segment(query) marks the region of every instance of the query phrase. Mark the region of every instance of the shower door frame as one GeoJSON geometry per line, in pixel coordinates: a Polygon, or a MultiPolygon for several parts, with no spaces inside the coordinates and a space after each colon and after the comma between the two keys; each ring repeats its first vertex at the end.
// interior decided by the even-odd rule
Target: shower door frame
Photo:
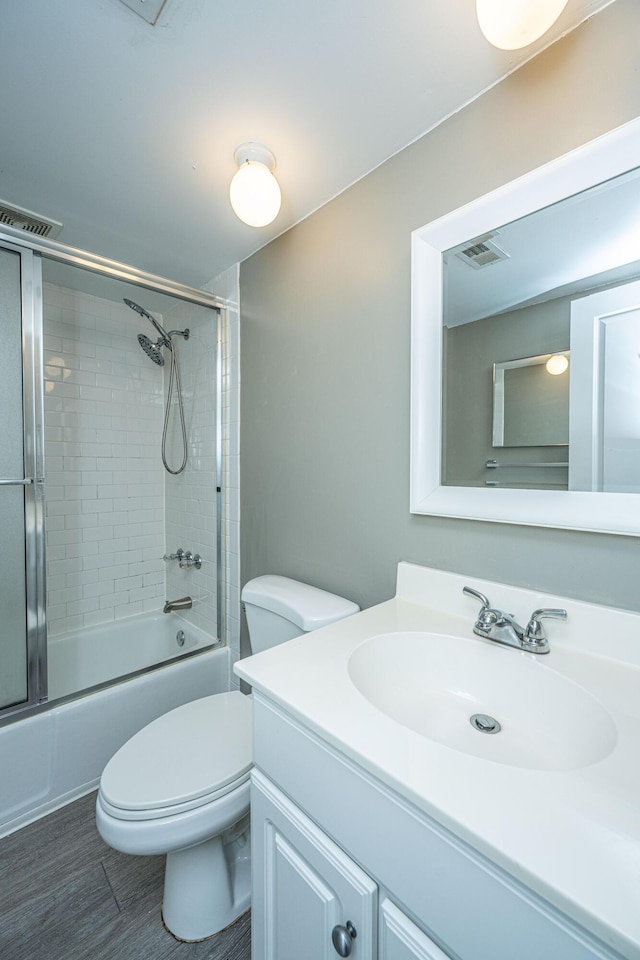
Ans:
{"type": "Polygon", "coordinates": [[[49,706],[47,695],[46,559],[45,546],[45,496],[43,365],[43,307],[42,258],[50,259],[157,292],[210,309],[216,314],[216,448],[217,514],[216,532],[217,578],[217,639],[221,642],[224,617],[222,606],[224,601],[222,557],[222,422],[221,399],[222,357],[221,315],[227,304],[225,300],[206,291],[184,285],[119,262],[41,237],[25,236],[24,231],[3,224],[0,233],[0,247],[16,252],[21,256],[21,287],[23,386],[24,478],[14,478],[25,490],[26,615],[27,627],[27,699],[14,706],[0,708],[0,726],[49,706]]]}
{"type": "Polygon", "coordinates": [[[23,477],[2,478],[2,486],[21,485],[24,489],[26,674],[27,685],[26,700],[0,709],[1,719],[10,718],[32,709],[47,699],[47,652],[46,617],[44,514],[44,438],[42,312],[42,280],[41,261],[30,248],[12,242],[0,233],[0,248],[20,255],[22,369],[23,477]]]}

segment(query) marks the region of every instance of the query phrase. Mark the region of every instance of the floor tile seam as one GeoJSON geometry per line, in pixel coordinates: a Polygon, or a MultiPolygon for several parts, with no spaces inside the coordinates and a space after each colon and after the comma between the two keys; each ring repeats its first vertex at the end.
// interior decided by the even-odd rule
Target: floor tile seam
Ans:
{"type": "Polygon", "coordinates": [[[123,911],[108,874],[104,861],[101,859],[99,862],[110,892],[118,911],[121,914],[123,911]]]}

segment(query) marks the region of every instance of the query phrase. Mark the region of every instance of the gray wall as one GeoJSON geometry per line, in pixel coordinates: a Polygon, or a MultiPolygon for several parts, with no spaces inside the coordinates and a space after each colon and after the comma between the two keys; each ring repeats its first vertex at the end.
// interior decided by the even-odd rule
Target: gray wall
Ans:
{"type": "MultiPolygon", "coordinates": [[[[493,363],[565,350],[569,347],[570,325],[570,300],[557,299],[444,330],[446,350],[443,461],[443,482],[448,485],[484,486],[485,480],[525,481],[533,488],[537,479],[567,487],[568,470],[562,469],[501,471],[499,475],[483,468],[487,459],[497,459],[502,462],[567,461],[567,448],[550,446],[496,448],[492,446],[493,422],[493,363]]],[[[540,373],[540,377],[546,377],[545,392],[548,396],[559,378],[540,373]]],[[[567,389],[569,377],[568,373],[564,378],[567,389]]],[[[565,404],[568,415],[568,389],[565,404]]]]}
{"type": "Polygon", "coordinates": [[[639,539],[410,515],[409,499],[410,231],[640,114],[640,23],[637,0],[618,0],[593,19],[241,265],[242,364],[241,369],[241,529],[242,581],[267,572],[292,576],[341,593],[366,607],[393,596],[397,561],[407,559],[474,576],[480,576],[640,610],[640,546],[639,539]]]}

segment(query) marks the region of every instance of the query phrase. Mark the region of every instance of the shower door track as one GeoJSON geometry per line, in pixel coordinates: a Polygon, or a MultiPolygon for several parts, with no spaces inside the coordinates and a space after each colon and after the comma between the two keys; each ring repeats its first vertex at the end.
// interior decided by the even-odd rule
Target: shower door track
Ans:
{"type": "Polygon", "coordinates": [[[5,225],[1,225],[0,240],[28,249],[49,259],[75,266],[81,269],[100,274],[196,304],[216,310],[224,309],[228,304],[225,300],[202,290],[181,284],[122,263],[44,238],[27,239],[22,230],[5,225]]]}
{"type": "Polygon", "coordinates": [[[216,545],[217,572],[216,583],[217,641],[222,642],[224,596],[222,568],[222,479],[223,475],[222,412],[221,313],[228,305],[226,300],[209,293],[89,252],[40,237],[25,237],[24,231],[3,224],[0,233],[0,245],[21,255],[23,342],[25,476],[21,478],[0,478],[0,485],[22,485],[25,489],[25,534],[27,601],[27,700],[0,710],[0,724],[23,717],[47,704],[47,659],[44,488],[44,426],[42,338],[43,317],[41,257],[70,265],[213,310],[217,314],[216,399],[216,500],[217,504],[216,545]]]}

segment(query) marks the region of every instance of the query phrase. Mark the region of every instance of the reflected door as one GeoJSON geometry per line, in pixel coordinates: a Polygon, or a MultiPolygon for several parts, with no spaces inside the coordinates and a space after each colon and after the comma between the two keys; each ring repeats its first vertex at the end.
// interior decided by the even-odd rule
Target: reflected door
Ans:
{"type": "Polygon", "coordinates": [[[602,490],[610,492],[640,492],[640,309],[636,308],[616,314],[605,326],[602,364],[602,490]]]}
{"type": "Polygon", "coordinates": [[[569,488],[573,490],[600,491],[620,493],[640,493],[640,280],[590,295],[574,302],[571,311],[572,372],[570,409],[569,488]]]}

